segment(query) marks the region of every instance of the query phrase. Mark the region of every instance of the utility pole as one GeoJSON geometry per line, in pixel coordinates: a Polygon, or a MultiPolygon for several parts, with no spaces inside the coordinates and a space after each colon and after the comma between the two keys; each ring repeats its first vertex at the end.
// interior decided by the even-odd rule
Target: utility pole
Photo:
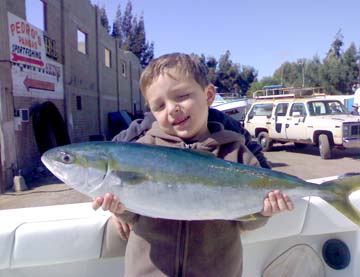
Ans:
{"type": "Polygon", "coordinates": [[[304,89],[305,85],[305,64],[306,60],[304,59],[302,59],[298,61],[298,64],[301,65],[302,69],[302,86],[304,89]]]}
{"type": "Polygon", "coordinates": [[[305,60],[302,65],[302,86],[304,89],[305,85],[305,60]]]}

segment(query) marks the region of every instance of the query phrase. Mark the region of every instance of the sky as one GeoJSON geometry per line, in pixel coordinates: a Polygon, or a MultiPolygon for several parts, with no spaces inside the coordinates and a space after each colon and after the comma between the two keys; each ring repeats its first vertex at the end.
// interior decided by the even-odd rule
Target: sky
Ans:
{"type": "MultiPolygon", "coordinates": [[[[359,24],[360,0],[215,0],[132,0],[133,14],[139,17],[143,13],[144,17],[147,41],[154,42],[154,51],[155,57],[168,53],[175,52],[202,54],[219,59],[228,49],[231,54],[230,58],[234,63],[254,67],[258,72],[258,77],[271,76],[278,67],[285,61],[295,62],[299,59],[311,59],[316,55],[323,59],[340,29],[343,36],[344,52],[353,41],[358,49],[360,45],[360,29],[359,24]]],[[[119,2],[123,14],[128,0],[89,0],[94,4],[105,7],[111,27],[119,2]]]]}

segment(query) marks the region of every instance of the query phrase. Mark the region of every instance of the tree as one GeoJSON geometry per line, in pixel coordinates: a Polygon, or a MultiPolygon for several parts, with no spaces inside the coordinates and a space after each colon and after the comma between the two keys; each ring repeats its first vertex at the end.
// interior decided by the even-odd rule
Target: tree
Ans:
{"type": "Polygon", "coordinates": [[[220,56],[219,63],[214,57],[210,56],[206,58],[204,54],[199,55],[193,54],[198,57],[199,61],[207,67],[207,74],[209,81],[217,87],[217,92],[225,94],[225,93],[230,94],[233,96],[245,96],[252,83],[256,80],[257,76],[257,71],[253,67],[249,66],[242,66],[238,63],[234,63],[230,58],[231,54],[230,51],[226,51],[225,54],[220,56]]]}
{"type": "Polygon", "coordinates": [[[122,42],[123,38],[121,25],[122,19],[121,8],[120,4],[118,4],[115,17],[113,24],[112,32],[112,36],[115,38],[117,38],[120,44],[120,48],[122,46],[122,42]]]}
{"type": "Polygon", "coordinates": [[[129,50],[130,52],[132,34],[133,30],[132,25],[133,20],[132,9],[132,4],[130,0],[127,3],[125,10],[124,15],[121,22],[121,28],[123,37],[122,38],[123,42],[122,47],[124,50],[129,50]]]}
{"type": "Polygon", "coordinates": [[[217,73],[216,71],[218,63],[216,59],[216,58],[209,56],[211,57],[208,57],[205,63],[208,69],[208,77],[211,83],[215,84],[217,81],[217,73]]]}
{"type": "Polygon", "coordinates": [[[331,45],[331,47],[326,56],[324,60],[321,72],[323,85],[326,89],[328,93],[333,94],[338,94],[342,93],[346,91],[346,73],[344,70],[342,54],[343,36],[341,34],[341,30],[336,34],[334,42],[331,45]]]}
{"type": "Polygon", "coordinates": [[[204,54],[201,54],[200,56],[197,54],[193,53],[190,55],[196,56],[202,64],[206,67],[207,71],[207,76],[209,80],[212,84],[215,84],[217,79],[217,71],[216,73],[217,67],[217,61],[214,57],[210,57],[206,58],[204,54]]]}
{"type": "Polygon", "coordinates": [[[110,32],[110,28],[109,21],[107,16],[106,11],[104,6],[103,6],[99,9],[101,25],[105,28],[108,33],[110,32]]]}
{"type": "Polygon", "coordinates": [[[344,43],[343,42],[343,36],[340,29],[337,33],[335,37],[335,39],[331,45],[331,47],[327,54],[327,57],[332,57],[336,59],[340,59],[342,54],[341,49],[344,43]]]}
{"type": "Polygon", "coordinates": [[[353,92],[353,88],[359,81],[358,76],[359,78],[359,65],[358,67],[359,59],[359,55],[357,52],[356,47],[354,43],[351,43],[350,47],[346,50],[343,56],[343,63],[345,74],[346,72],[345,79],[345,83],[346,85],[345,92],[349,94],[353,92]]]}
{"type": "Polygon", "coordinates": [[[285,86],[298,86],[302,85],[302,81],[303,80],[299,81],[301,77],[301,68],[299,68],[299,66],[298,62],[292,62],[294,63],[286,62],[281,65],[279,69],[278,68],[270,79],[274,79],[277,80],[276,83],[270,84],[266,84],[268,85],[281,84],[285,86]]]}
{"type": "Polygon", "coordinates": [[[257,72],[253,67],[249,66],[242,66],[240,74],[237,81],[240,88],[240,92],[242,96],[246,96],[247,92],[250,88],[252,83],[256,81],[258,73],[257,72]]]}
{"type": "Polygon", "coordinates": [[[121,49],[132,52],[133,54],[137,56],[142,66],[143,67],[147,66],[149,62],[153,59],[154,55],[154,42],[149,43],[146,39],[146,36],[144,18],[143,14],[139,17],[132,15],[132,2],[129,0],[127,3],[123,16],[122,14],[120,4],[117,6],[116,16],[114,21],[113,26],[112,36],[118,39],[119,43],[121,49]]]}
{"type": "Polygon", "coordinates": [[[230,82],[231,84],[230,77],[230,71],[232,68],[232,62],[230,59],[231,52],[228,49],[225,54],[221,56],[220,56],[218,68],[217,73],[218,77],[215,84],[218,88],[218,91],[222,93],[230,93],[232,89],[231,90],[230,82]]]}
{"type": "Polygon", "coordinates": [[[311,87],[320,87],[322,83],[321,74],[321,69],[322,65],[320,59],[318,55],[315,55],[312,60],[307,61],[306,72],[305,76],[306,80],[306,84],[311,87]]]}
{"type": "Polygon", "coordinates": [[[154,57],[154,44],[152,41],[149,45],[149,42],[146,42],[145,46],[145,50],[142,53],[140,61],[143,68],[147,66],[149,63],[154,57]]]}
{"type": "Polygon", "coordinates": [[[147,64],[153,59],[154,46],[153,43],[149,44],[146,40],[146,36],[145,29],[144,18],[142,14],[141,16],[138,23],[136,18],[135,16],[133,20],[133,24],[132,28],[133,28],[132,34],[131,45],[130,49],[140,60],[140,62],[144,68],[147,64]]]}
{"type": "Polygon", "coordinates": [[[143,40],[144,38],[143,33],[140,29],[140,27],[137,20],[137,17],[133,17],[131,27],[132,29],[130,35],[130,42],[129,49],[131,49],[131,52],[137,56],[139,57],[141,55],[143,40]]]}

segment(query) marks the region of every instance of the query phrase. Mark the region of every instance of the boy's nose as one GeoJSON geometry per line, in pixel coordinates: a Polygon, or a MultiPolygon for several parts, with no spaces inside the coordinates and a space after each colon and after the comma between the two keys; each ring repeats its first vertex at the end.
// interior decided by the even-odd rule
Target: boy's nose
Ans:
{"type": "Polygon", "coordinates": [[[180,112],[181,109],[179,104],[175,103],[171,105],[170,110],[170,114],[174,115],[175,114],[179,112],[180,112]]]}

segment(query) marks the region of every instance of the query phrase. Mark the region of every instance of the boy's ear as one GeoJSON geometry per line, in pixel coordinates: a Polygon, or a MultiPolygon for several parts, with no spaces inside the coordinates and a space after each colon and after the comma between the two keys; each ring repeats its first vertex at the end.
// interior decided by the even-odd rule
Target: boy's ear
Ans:
{"type": "Polygon", "coordinates": [[[215,86],[211,84],[206,88],[207,98],[207,103],[209,107],[211,106],[214,101],[216,92],[215,86]]]}

